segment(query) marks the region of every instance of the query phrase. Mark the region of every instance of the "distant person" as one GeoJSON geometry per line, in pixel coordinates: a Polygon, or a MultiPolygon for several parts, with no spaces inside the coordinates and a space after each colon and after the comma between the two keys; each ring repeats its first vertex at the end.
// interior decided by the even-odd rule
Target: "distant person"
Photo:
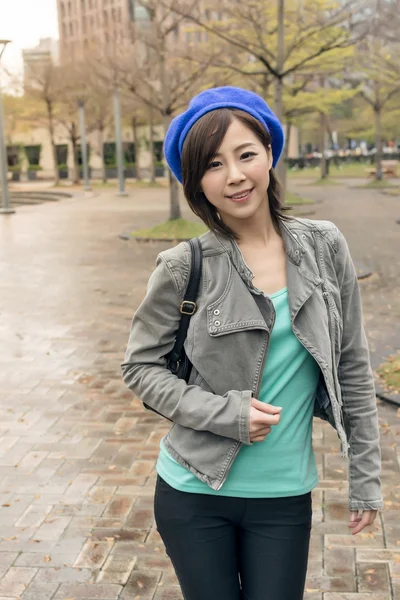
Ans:
{"type": "Polygon", "coordinates": [[[262,98],[253,93],[234,86],[205,90],[192,99],[188,109],[172,121],[165,140],[165,157],[176,178],[181,181],[189,205],[211,230],[200,238],[203,257],[201,285],[184,347],[192,368],[188,383],[168,369],[167,357],[173,348],[181,317],[180,309],[189,279],[191,252],[187,242],[161,253],[148,283],[147,294],[135,314],[122,371],[125,382],[146,405],[172,421],[172,427],[161,442],[155,498],[155,519],[186,600],[302,600],[304,591],[312,520],[312,490],[319,484],[312,442],[313,415],[328,421],[336,429],[344,456],[350,456],[349,530],[355,535],[372,524],[381,505],[380,456],[377,409],[356,273],[344,237],[333,223],[288,217],[274,169],[281,155],[284,138],[281,124],[262,98]]]}

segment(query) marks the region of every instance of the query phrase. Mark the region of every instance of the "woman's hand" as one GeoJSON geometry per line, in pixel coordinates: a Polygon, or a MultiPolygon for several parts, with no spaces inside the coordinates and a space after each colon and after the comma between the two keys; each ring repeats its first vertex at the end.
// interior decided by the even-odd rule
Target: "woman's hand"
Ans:
{"type": "Polygon", "coordinates": [[[362,510],[358,511],[350,511],[350,522],[348,526],[352,529],[352,535],[355,535],[359,533],[366,527],[372,525],[375,519],[377,514],[377,510],[362,510]]]}
{"type": "Polygon", "coordinates": [[[250,412],[250,442],[262,442],[271,431],[271,426],[279,424],[280,418],[280,412],[282,408],[261,402],[252,398],[250,412]]]}

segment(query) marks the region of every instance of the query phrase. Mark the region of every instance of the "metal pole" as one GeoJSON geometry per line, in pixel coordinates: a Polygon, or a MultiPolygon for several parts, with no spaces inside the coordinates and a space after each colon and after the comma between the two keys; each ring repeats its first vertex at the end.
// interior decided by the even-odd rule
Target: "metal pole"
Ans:
{"type": "MultiPolygon", "coordinates": [[[[7,154],[5,142],[4,125],[4,121],[3,102],[1,84],[0,82],[0,172],[2,188],[2,205],[0,209],[0,214],[10,214],[15,213],[15,210],[10,207],[7,176],[8,172],[7,163],[7,154]]],[[[0,55],[0,60],[6,45],[5,43],[0,55]]]]}
{"type": "Polygon", "coordinates": [[[117,194],[119,196],[126,196],[128,195],[125,189],[124,167],[123,156],[121,125],[120,103],[119,92],[117,88],[114,88],[114,108],[115,130],[116,147],[117,161],[117,165],[119,185],[119,190],[117,194]]]}
{"type": "Polygon", "coordinates": [[[84,102],[81,100],[78,101],[79,115],[80,128],[81,144],[81,150],[83,166],[84,182],[84,191],[92,191],[89,183],[88,154],[87,153],[86,132],[85,119],[84,106],[84,102]]]}

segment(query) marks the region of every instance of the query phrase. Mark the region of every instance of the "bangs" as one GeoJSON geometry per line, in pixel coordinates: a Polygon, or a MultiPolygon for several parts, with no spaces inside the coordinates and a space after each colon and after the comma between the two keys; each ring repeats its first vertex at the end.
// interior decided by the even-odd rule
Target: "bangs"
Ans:
{"type": "Polygon", "coordinates": [[[233,119],[232,111],[224,108],[212,111],[206,114],[197,121],[189,132],[185,141],[182,151],[182,170],[186,171],[183,164],[186,157],[190,157],[191,163],[190,167],[195,170],[199,184],[207,169],[211,161],[216,154],[233,119]]]}

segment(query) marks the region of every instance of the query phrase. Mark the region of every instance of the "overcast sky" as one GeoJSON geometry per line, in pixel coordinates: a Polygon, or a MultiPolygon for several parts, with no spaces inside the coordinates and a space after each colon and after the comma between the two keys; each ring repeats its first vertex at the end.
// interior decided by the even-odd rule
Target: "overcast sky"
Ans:
{"type": "Polygon", "coordinates": [[[57,9],[57,0],[0,0],[0,39],[11,39],[13,44],[9,44],[3,55],[2,61],[7,69],[14,72],[22,71],[22,49],[34,47],[39,42],[40,38],[49,37],[58,38],[57,9]]]}

